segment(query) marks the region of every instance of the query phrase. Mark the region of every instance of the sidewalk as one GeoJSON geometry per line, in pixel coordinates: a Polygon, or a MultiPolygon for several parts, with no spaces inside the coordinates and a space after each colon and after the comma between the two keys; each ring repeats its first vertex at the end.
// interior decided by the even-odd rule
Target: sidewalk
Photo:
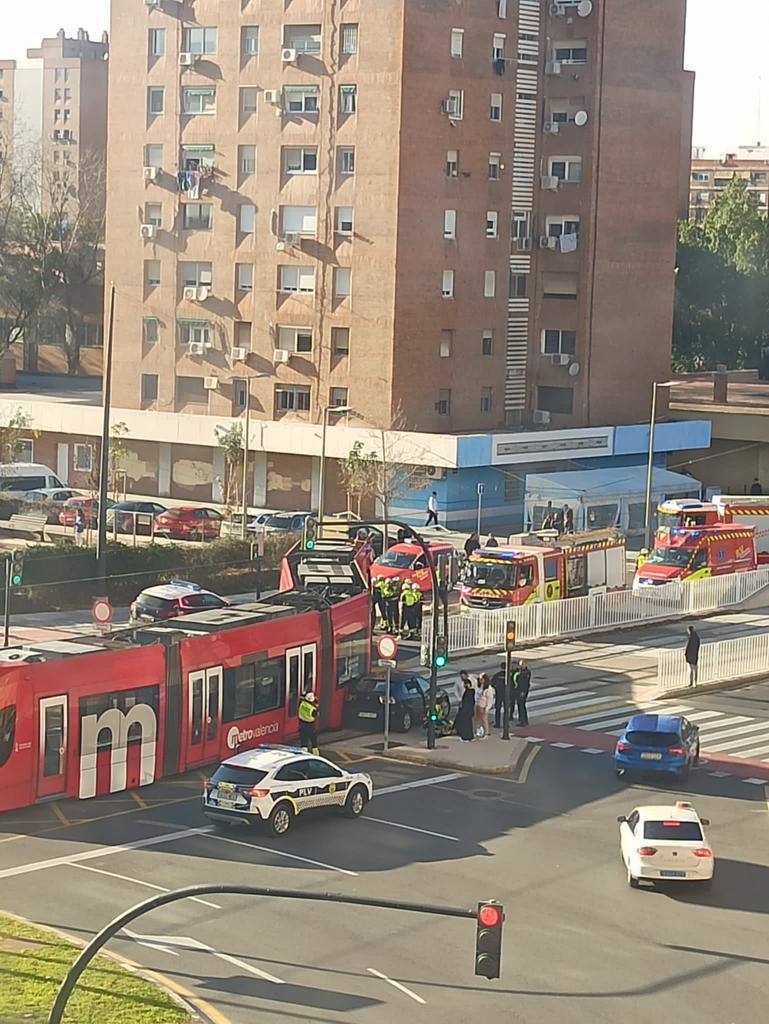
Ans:
{"type": "Polygon", "coordinates": [[[455,736],[437,739],[435,750],[428,750],[424,738],[420,745],[416,745],[412,736],[407,737],[407,743],[397,738],[391,739],[389,750],[385,753],[381,734],[375,733],[344,740],[324,746],[324,752],[333,752],[355,758],[375,756],[438,768],[445,768],[478,774],[514,774],[519,781],[525,781],[525,774],[537,748],[521,736],[512,735],[509,741],[502,740],[500,730],[493,730],[490,737],[466,742],[455,736]]]}

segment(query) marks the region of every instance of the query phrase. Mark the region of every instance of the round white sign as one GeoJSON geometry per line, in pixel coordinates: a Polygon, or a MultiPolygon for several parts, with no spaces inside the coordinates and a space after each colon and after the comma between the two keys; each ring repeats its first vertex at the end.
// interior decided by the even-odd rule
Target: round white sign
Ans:
{"type": "Polygon", "coordinates": [[[383,635],[377,639],[377,650],[380,658],[384,660],[395,660],[398,649],[398,643],[395,637],[391,635],[383,635]]]}
{"type": "Polygon", "coordinates": [[[113,609],[109,601],[105,599],[95,600],[92,606],[92,614],[95,621],[100,624],[105,624],[111,622],[113,615],[113,609]]]}

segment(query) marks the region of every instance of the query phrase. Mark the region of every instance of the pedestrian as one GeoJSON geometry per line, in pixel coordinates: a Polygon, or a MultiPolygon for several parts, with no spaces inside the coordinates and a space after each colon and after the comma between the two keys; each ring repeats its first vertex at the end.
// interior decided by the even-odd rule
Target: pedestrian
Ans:
{"type": "Polygon", "coordinates": [[[689,668],[689,687],[696,687],[697,683],[699,653],[701,641],[699,636],[694,627],[690,625],[688,628],[688,637],[685,652],[685,660],[689,668]]]}
{"type": "Polygon", "coordinates": [[[518,669],[515,675],[515,701],[517,709],[519,727],[528,726],[529,722],[526,705],[531,685],[531,673],[525,661],[520,659],[518,669]]]}
{"type": "Polygon", "coordinates": [[[553,519],[553,527],[559,536],[563,534],[565,524],[563,510],[559,508],[554,512],[553,519]]]}
{"type": "Polygon", "coordinates": [[[401,582],[399,578],[391,576],[385,579],[385,590],[387,627],[390,632],[394,633],[398,632],[400,625],[399,603],[401,587],[401,582]]]}
{"type": "Polygon", "coordinates": [[[85,519],[83,511],[81,507],[78,507],[75,512],[74,527],[75,542],[78,547],[83,546],[85,539],[84,533],[85,529],[85,519]]]}
{"type": "Polygon", "coordinates": [[[750,487],[749,491],[750,495],[763,495],[763,490],[762,486],[758,477],[755,477],[750,487]]]}
{"type": "Polygon", "coordinates": [[[475,699],[474,687],[471,680],[466,672],[460,672],[460,678],[464,677],[462,692],[459,709],[455,718],[454,730],[463,741],[470,741],[474,739],[475,699]]]}
{"type": "Polygon", "coordinates": [[[574,512],[572,508],[564,505],[565,525],[565,531],[568,535],[574,533],[574,512]]]}
{"type": "Polygon", "coordinates": [[[554,513],[551,500],[548,500],[543,514],[541,529],[546,530],[552,529],[554,513]]]}
{"type": "Polygon", "coordinates": [[[300,743],[310,754],[319,754],[316,723],[319,713],[319,709],[315,693],[310,691],[303,696],[298,707],[299,729],[300,743]]]}
{"type": "Polygon", "coordinates": [[[506,672],[506,664],[503,660],[500,664],[499,670],[491,677],[491,684],[494,690],[495,694],[494,713],[495,711],[494,722],[495,728],[500,728],[500,721],[505,708],[507,695],[506,690],[507,677],[506,672]]]}
{"type": "Polygon", "coordinates": [[[476,691],[476,732],[482,738],[486,738],[490,735],[489,718],[489,713],[494,702],[494,690],[486,673],[481,673],[478,679],[478,688],[476,691]]]}
{"type": "Polygon", "coordinates": [[[485,546],[487,548],[495,548],[499,546],[496,538],[493,533],[489,532],[485,546]]]}
{"type": "Polygon", "coordinates": [[[467,539],[464,545],[464,549],[465,553],[468,558],[477,550],[481,547],[478,532],[474,530],[467,539]]]}
{"type": "Polygon", "coordinates": [[[466,684],[471,681],[467,670],[460,670],[459,675],[454,685],[454,689],[453,694],[458,706],[460,705],[466,688],[466,684]]]}
{"type": "Polygon", "coordinates": [[[640,570],[643,566],[648,560],[649,556],[649,551],[647,547],[643,547],[636,558],[635,565],[636,571],[640,570]]]}
{"type": "Polygon", "coordinates": [[[439,526],[438,515],[438,501],[437,492],[433,491],[428,499],[427,506],[427,519],[424,527],[428,527],[432,524],[436,526],[439,526]]]}

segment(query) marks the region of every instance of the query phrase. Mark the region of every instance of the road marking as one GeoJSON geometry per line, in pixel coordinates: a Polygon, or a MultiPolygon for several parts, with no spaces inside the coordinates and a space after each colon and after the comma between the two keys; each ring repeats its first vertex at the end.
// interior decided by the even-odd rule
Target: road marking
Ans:
{"type": "Polygon", "coordinates": [[[357,872],[341,868],[337,866],[321,862],[273,848],[261,846],[214,833],[206,830],[196,830],[208,838],[216,841],[220,841],[246,847],[250,849],[262,851],[274,856],[299,861],[314,866],[332,870],[349,876],[358,877],[357,872]]]}
{"type": "MultiPolygon", "coordinates": [[[[596,722],[580,726],[580,728],[590,731],[602,731],[609,726],[627,723],[632,716],[633,718],[633,713],[630,709],[623,715],[606,721],[596,722]]],[[[663,712],[667,715],[676,714],[685,712],[689,708],[678,706],[669,708],[665,707],[663,712]]]]}
{"type": "Polygon", "coordinates": [[[148,806],[136,790],[132,789],[128,791],[131,797],[142,811],[148,809],[148,806]]]}
{"type": "Polygon", "coordinates": [[[744,734],[769,730],[769,722],[765,721],[751,725],[736,727],[720,734],[714,738],[717,742],[711,743],[709,738],[704,738],[703,749],[708,752],[716,752],[740,746],[747,746],[752,743],[763,741],[763,736],[748,736],[744,734]],[[734,737],[729,742],[721,743],[728,737],[734,737]]]}
{"type": "Polygon", "coordinates": [[[228,954],[222,953],[210,946],[196,939],[186,936],[144,935],[140,933],[136,933],[127,928],[122,928],[124,933],[140,944],[178,956],[173,947],[209,953],[245,971],[279,986],[286,983],[283,980],[228,954]]]}
{"type": "Polygon", "coordinates": [[[340,758],[344,763],[351,763],[351,757],[342,750],[335,751],[336,756],[340,758]]]}
{"type": "Polygon", "coordinates": [[[714,771],[707,773],[712,777],[721,778],[725,778],[729,777],[729,773],[724,772],[720,771],[714,771]]]}
{"type": "Polygon", "coordinates": [[[452,781],[464,777],[462,773],[452,773],[446,775],[416,780],[409,782],[395,785],[374,790],[372,798],[384,795],[427,786],[436,785],[446,782],[452,781]]]}
{"type": "MultiPolygon", "coordinates": [[[[69,865],[80,870],[84,870],[114,878],[162,892],[171,892],[169,888],[153,883],[103,869],[80,863],[69,865]]],[[[222,906],[199,897],[188,897],[191,901],[219,910],[223,909],[222,906]]]]}
{"type": "MultiPolygon", "coordinates": [[[[734,752],[734,756],[744,758],[750,758],[769,753],[769,745],[765,745],[766,736],[759,740],[759,742],[764,743],[764,745],[757,747],[753,747],[748,750],[740,750],[734,752]]],[[[755,740],[756,736],[751,739],[755,740]]],[[[765,760],[765,758],[761,758],[761,760],[765,760]]]]}
{"type": "Polygon", "coordinates": [[[527,749],[522,762],[518,777],[515,781],[522,785],[526,783],[531,766],[534,760],[543,747],[536,745],[532,745],[527,749]]]}
{"type": "Polygon", "coordinates": [[[753,777],[748,778],[741,779],[745,783],[757,785],[764,785],[766,780],[753,777]]]}
{"type": "Polygon", "coordinates": [[[382,973],[372,968],[367,968],[367,972],[391,985],[411,998],[419,1004],[426,1005],[426,1001],[411,990],[405,986],[382,973]]]}
{"type": "Polygon", "coordinates": [[[751,721],[750,716],[735,716],[733,717],[726,717],[721,719],[716,723],[711,723],[700,729],[702,735],[708,735],[728,726],[751,721]]]}
{"type": "Polygon", "coordinates": [[[566,742],[554,742],[549,745],[552,747],[560,749],[570,749],[574,747],[574,744],[566,742]]]}
{"type": "Polygon", "coordinates": [[[365,820],[419,833],[426,835],[451,841],[459,842],[460,840],[456,837],[399,823],[371,817],[370,815],[364,815],[361,820],[365,820]]]}
{"type": "Polygon", "coordinates": [[[210,827],[187,828],[171,834],[154,836],[115,846],[104,846],[78,853],[20,865],[0,870],[0,878],[14,877],[48,869],[48,868],[73,864],[114,855],[135,849],[139,849],[181,840],[192,836],[209,834],[210,827]]]}
{"type": "Polygon", "coordinates": [[[61,809],[57,802],[51,802],[50,807],[54,814],[62,825],[67,826],[71,824],[70,822],[61,809]]]}
{"type": "Polygon", "coordinates": [[[546,742],[542,737],[531,736],[523,737],[526,742],[532,744],[540,744],[546,742]]]}
{"type": "Polygon", "coordinates": [[[587,748],[581,748],[581,752],[587,753],[593,755],[604,753],[604,751],[598,748],[593,748],[589,747],[587,748]]]}
{"type": "Polygon", "coordinates": [[[555,722],[565,725],[575,724],[600,718],[608,718],[614,715],[622,708],[631,709],[634,705],[622,700],[616,700],[609,704],[603,705],[595,704],[591,707],[582,709],[579,715],[573,716],[573,709],[552,714],[548,713],[547,718],[548,723],[555,722]]]}

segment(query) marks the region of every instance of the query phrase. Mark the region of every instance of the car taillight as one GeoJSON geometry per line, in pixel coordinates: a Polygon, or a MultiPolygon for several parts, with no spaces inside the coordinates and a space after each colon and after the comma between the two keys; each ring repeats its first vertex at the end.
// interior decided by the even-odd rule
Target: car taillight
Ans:
{"type": "Polygon", "coordinates": [[[630,742],[619,740],[616,746],[617,751],[622,752],[632,749],[632,745],[630,742]]]}
{"type": "Polygon", "coordinates": [[[686,751],[682,746],[676,746],[668,748],[667,753],[672,755],[681,756],[685,755],[686,751]]]}
{"type": "Polygon", "coordinates": [[[244,794],[249,797],[256,798],[263,798],[269,796],[269,790],[252,787],[252,788],[244,790],[244,794]]]}
{"type": "Polygon", "coordinates": [[[653,847],[642,847],[637,850],[639,856],[645,857],[649,857],[653,856],[657,853],[657,849],[653,847]]]}
{"type": "Polygon", "coordinates": [[[712,851],[706,848],[699,848],[692,850],[693,856],[700,858],[712,858],[712,851]]]}

